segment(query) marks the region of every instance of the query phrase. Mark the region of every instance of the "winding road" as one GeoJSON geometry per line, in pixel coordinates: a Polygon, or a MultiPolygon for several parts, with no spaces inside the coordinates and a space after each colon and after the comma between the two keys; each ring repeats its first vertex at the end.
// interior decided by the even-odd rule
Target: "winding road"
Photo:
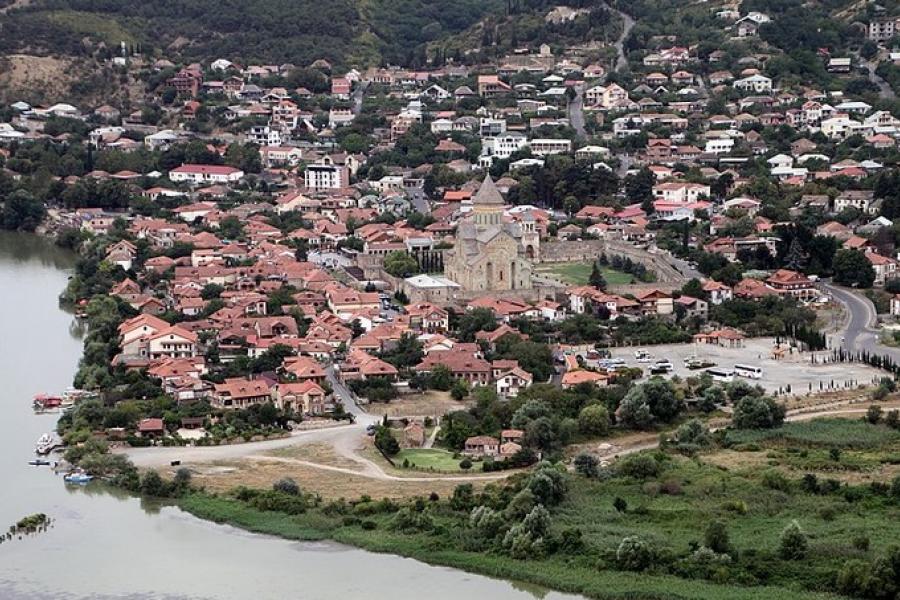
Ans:
{"type": "Polygon", "coordinates": [[[879,342],[878,332],[874,327],[877,322],[877,315],[875,307],[869,299],[854,291],[828,283],[822,283],[821,287],[846,308],[848,313],[846,321],[831,338],[829,346],[834,348],[840,347],[849,352],[865,351],[871,354],[889,355],[894,361],[900,361],[900,349],[885,346],[879,342]]]}
{"type": "Polygon", "coordinates": [[[623,31],[619,37],[613,45],[616,49],[617,53],[617,59],[615,65],[614,70],[618,71],[627,69],[628,64],[624,48],[624,43],[635,24],[635,20],[630,16],[617,8],[607,3],[607,7],[621,18],[623,22],[623,31]]]}

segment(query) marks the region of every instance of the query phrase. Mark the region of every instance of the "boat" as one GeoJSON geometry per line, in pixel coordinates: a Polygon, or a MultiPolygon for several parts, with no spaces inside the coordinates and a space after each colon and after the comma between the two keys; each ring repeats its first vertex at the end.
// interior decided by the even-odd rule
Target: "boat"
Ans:
{"type": "Polygon", "coordinates": [[[52,463],[48,460],[44,459],[38,459],[40,458],[29,461],[28,464],[34,466],[48,466],[52,463]]]}
{"type": "Polygon", "coordinates": [[[90,482],[94,477],[82,471],[74,471],[69,473],[64,476],[64,481],[67,483],[80,484],[84,484],[90,482]]]}
{"type": "Polygon", "coordinates": [[[51,433],[45,433],[38,440],[35,447],[35,452],[40,455],[46,455],[61,445],[60,441],[51,433]]]}
{"type": "Polygon", "coordinates": [[[35,410],[46,410],[58,408],[64,403],[64,399],[62,396],[58,396],[45,394],[39,394],[33,397],[33,406],[35,410]]]}

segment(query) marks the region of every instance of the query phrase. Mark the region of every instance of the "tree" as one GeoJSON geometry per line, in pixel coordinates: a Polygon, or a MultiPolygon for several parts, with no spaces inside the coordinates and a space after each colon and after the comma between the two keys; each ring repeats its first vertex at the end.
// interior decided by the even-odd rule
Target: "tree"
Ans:
{"type": "Polygon", "coordinates": [[[785,414],[785,408],[769,396],[744,396],[735,406],[732,421],[733,425],[739,429],[771,429],[783,425],[785,414]]]}
{"type": "Polygon", "coordinates": [[[872,265],[863,252],[852,249],[841,249],[836,252],[832,264],[834,275],[834,281],[840,284],[863,288],[871,287],[875,279],[875,272],[872,265]]]}
{"type": "Polygon", "coordinates": [[[418,264],[415,258],[404,251],[394,251],[387,255],[384,260],[384,269],[390,274],[395,277],[403,278],[408,277],[418,271],[418,264]]]}
{"type": "Polygon", "coordinates": [[[708,548],[719,554],[726,554],[730,552],[730,545],[728,533],[725,523],[720,520],[713,520],[707,527],[704,533],[704,545],[708,548]]]}
{"type": "Polygon", "coordinates": [[[585,453],[581,453],[575,457],[573,464],[577,473],[589,478],[593,478],[597,476],[599,472],[599,460],[593,455],[585,453]]]}
{"type": "Polygon", "coordinates": [[[607,434],[609,427],[609,414],[607,410],[603,405],[597,404],[593,404],[583,408],[579,414],[578,419],[578,425],[580,430],[587,435],[600,436],[607,434]]]}
{"type": "Polygon", "coordinates": [[[467,471],[473,466],[473,464],[470,458],[466,457],[467,458],[464,458],[460,461],[459,466],[462,470],[467,471]]]}
{"type": "Polygon", "coordinates": [[[623,399],[616,413],[617,419],[626,426],[637,429],[649,429],[652,425],[654,421],[649,405],[645,396],[641,390],[640,386],[634,386],[626,395],[623,399]]]}
{"type": "Polygon", "coordinates": [[[638,173],[630,175],[625,178],[625,191],[627,199],[631,203],[642,203],[649,200],[652,201],[653,195],[653,186],[655,182],[655,177],[651,169],[644,167],[638,173]]]}
{"type": "Polygon", "coordinates": [[[592,266],[592,270],[590,275],[589,280],[590,285],[597,289],[602,291],[606,289],[607,283],[602,273],[599,268],[598,264],[595,261],[592,266]]]}
{"type": "Polygon", "coordinates": [[[389,427],[384,426],[378,426],[375,436],[375,444],[377,448],[387,456],[393,456],[400,452],[400,447],[389,427]]]}
{"type": "Polygon", "coordinates": [[[786,560],[798,560],[804,558],[808,549],[808,544],[807,537],[796,520],[794,520],[782,531],[779,542],[779,556],[786,560]]]}
{"type": "Polygon", "coordinates": [[[469,387],[465,380],[460,378],[456,380],[451,388],[450,393],[452,398],[457,401],[462,401],[469,393],[469,387]]]}
{"type": "Polygon", "coordinates": [[[24,190],[17,190],[6,197],[0,210],[0,228],[10,230],[20,230],[33,231],[40,225],[46,214],[46,210],[43,204],[30,193],[24,190]]]}

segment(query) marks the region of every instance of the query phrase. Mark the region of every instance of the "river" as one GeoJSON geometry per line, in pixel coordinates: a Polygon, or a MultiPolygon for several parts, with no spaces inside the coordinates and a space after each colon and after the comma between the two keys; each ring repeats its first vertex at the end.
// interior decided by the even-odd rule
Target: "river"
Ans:
{"type": "Polygon", "coordinates": [[[59,392],[69,386],[81,351],[81,332],[73,317],[60,309],[56,300],[66,283],[74,257],[35,236],[0,232],[0,288],[3,294],[0,319],[0,532],[26,515],[43,511],[54,520],[50,530],[0,544],[0,600],[73,600],[122,599],[145,600],[270,600],[292,598],[316,600],[365,598],[403,600],[426,596],[431,600],[469,598],[561,600],[574,597],[388,555],[378,554],[330,543],[299,543],[250,533],[200,520],[172,506],[161,506],[93,484],[83,488],[69,488],[46,467],[28,467],[37,437],[53,429],[57,415],[34,415],[29,404],[34,393],[59,392]]]}

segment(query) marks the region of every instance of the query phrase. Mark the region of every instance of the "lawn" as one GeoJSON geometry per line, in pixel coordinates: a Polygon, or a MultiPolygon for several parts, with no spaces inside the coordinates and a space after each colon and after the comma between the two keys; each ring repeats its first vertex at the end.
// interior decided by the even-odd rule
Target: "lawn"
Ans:
{"type": "MultiPolygon", "coordinates": [[[[588,262],[572,262],[570,263],[560,263],[539,265],[537,268],[538,273],[554,276],[562,280],[566,283],[574,285],[585,285],[589,283],[589,278],[592,271],[592,263],[588,262]]],[[[619,271],[604,267],[601,271],[608,285],[624,285],[633,283],[634,279],[632,275],[619,271]]]]}
{"type": "Polygon", "coordinates": [[[458,466],[462,458],[455,458],[453,454],[446,450],[434,448],[432,449],[418,449],[410,448],[401,450],[393,459],[398,466],[404,464],[404,461],[409,461],[411,466],[418,469],[451,472],[459,472],[463,470],[458,466]]]}

